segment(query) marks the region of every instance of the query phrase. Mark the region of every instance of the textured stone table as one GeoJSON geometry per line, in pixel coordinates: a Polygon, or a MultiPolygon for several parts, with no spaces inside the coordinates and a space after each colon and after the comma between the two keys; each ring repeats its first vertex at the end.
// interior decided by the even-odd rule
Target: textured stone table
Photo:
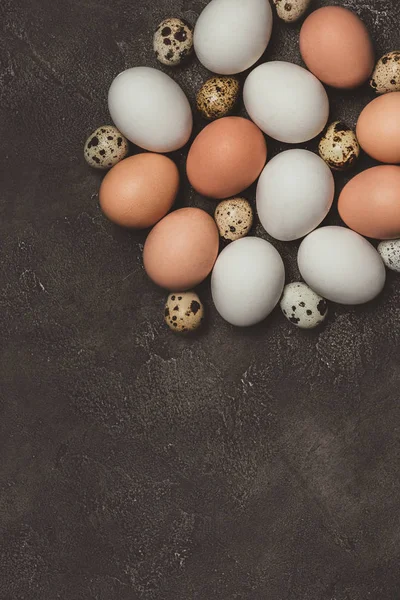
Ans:
{"type": "MultiPolygon", "coordinates": [[[[108,120],[106,97],[109,84],[118,71],[138,64],[159,67],[152,54],[152,31],[162,18],[176,14],[194,23],[207,0],[2,0],[0,7],[0,114],[1,154],[0,247],[1,412],[0,425],[0,600],[367,600],[396,600],[400,597],[399,368],[400,278],[390,274],[384,294],[369,306],[354,308],[333,306],[325,328],[307,334],[294,329],[277,310],[264,324],[246,331],[234,329],[220,319],[211,305],[208,281],[200,289],[208,310],[208,326],[198,339],[175,338],[162,323],[164,294],[147,280],[140,261],[144,235],[120,230],[101,217],[97,194],[102,175],[85,166],[81,151],[87,134],[108,120]]],[[[369,25],[379,54],[400,47],[398,0],[345,0],[337,3],[354,9],[369,25]]],[[[297,45],[299,28],[277,23],[265,58],[289,60],[301,64],[297,45]]],[[[355,94],[330,92],[332,116],[352,124],[373,93],[366,86],[355,94]]],[[[194,59],[185,70],[169,71],[192,100],[207,74],[194,59]]],[[[296,244],[276,244],[286,262],[289,280],[296,278],[296,244]]],[[[200,206],[211,212],[214,204],[195,195],[185,182],[178,204],[200,206]]],[[[184,174],[184,151],[174,156],[184,174]]],[[[270,142],[271,157],[284,147],[270,142]]],[[[336,176],[338,192],[348,176],[336,176]]],[[[340,223],[335,211],[326,222],[340,223]]],[[[373,163],[364,157],[357,170],[373,163]]],[[[259,224],[254,233],[266,237],[259,224]]]]}

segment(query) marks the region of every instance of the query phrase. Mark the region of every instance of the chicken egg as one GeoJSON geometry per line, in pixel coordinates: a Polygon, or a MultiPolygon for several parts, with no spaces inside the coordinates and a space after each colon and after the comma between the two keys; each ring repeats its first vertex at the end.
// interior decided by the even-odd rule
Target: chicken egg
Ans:
{"type": "Polygon", "coordinates": [[[267,156],[267,146],[263,135],[256,125],[247,119],[239,117],[226,117],[211,123],[201,131],[194,141],[190,149],[187,160],[187,174],[192,187],[199,193],[205,196],[217,199],[222,199],[237,195],[252,184],[260,174],[265,164],[267,156]]]}
{"type": "Polygon", "coordinates": [[[329,102],[327,94],[323,86],[313,74],[299,66],[291,63],[280,61],[272,61],[256,67],[249,75],[246,80],[243,93],[245,107],[250,117],[264,133],[277,140],[287,143],[302,143],[313,138],[323,130],[327,122],[329,114],[329,102]]]}
{"type": "Polygon", "coordinates": [[[309,151],[301,149],[292,149],[281,153],[274,157],[265,167],[260,177],[257,188],[257,209],[260,220],[267,233],[278,240],[289,241],[302,237],[317,227],[327,215],[333,203],[335,186],[332,172],[323,160],[315,154],[309,151]]]}
{"type": "Polygon", "coordinates": [[[281,296],[285,280],[285,271],[283,262],[278,252],[269,242],[257,237],[248,237],[234,241],[222,251],[216,262],[212,275],[211,283],[212,297],[215,306],[222,318],[233,325],[243,327],[254,325],[265,319],[277,304],[281,296]]]}
{"type": "Polygon", "coordinates": [[[356,133],[361,147],[366,153],[379,162],[395,164],[400,163],[400,92],[394,92],[377,97],[366,106],[361,113],[357,123],[356,133]]]}
{"type": "Polygon", "coordinates": [[[193,123],[191,107],[184,93],[177,83],[167,75],[160,71],[147,67],[134,67],[126,70],[118,75],[113,81],[108,94],[108,103],[111,116],[118,129],[132,142],[140,147],[150,151],[163,153],[175,151],[185,145],[190,137],[193,123]]]}
{"type": "Polygon", "coordinates": [[[363,304],[375,298],[383,289],[386,277],[385,267],[377,251],[366,239],[357,233],[347,228],[334,226],[328,226],[317,229],[311,233],[302,241],[298,253],[298,264],[301,275],[307,284],[317,293],[328,300],[342,304],[351,305],[363,304]]]}
{"type": "Polygon", "coordinates": [[[273,16],[269,0],[211,0],[200,15],[196,24],[194,34],[194,48],[199,61],[210,71],[224,75],[231,75],[242,72],[252,66],[262,55],[266,49],[271,36],[273,16]]]}
{"type": "Polygon", "coordinates": [[[343,220],[350,228],[367,237],[379,239],[392,239],[400,236],[400,166],[381,165],[362,172],[349,181],[341,193],[338,204],[339,213],[343,220]]]}
{"type": "Polygon", "coordinates": [[[371,39],[365,25],[354,12],[339,6],[326,6],[311,13],[304,22],[300,34],[300,50],[302,57],[308,68],[321,82],[334,87],[349,89],[362,85],[370,76],[374,66],[374,51],[371,39]]]}

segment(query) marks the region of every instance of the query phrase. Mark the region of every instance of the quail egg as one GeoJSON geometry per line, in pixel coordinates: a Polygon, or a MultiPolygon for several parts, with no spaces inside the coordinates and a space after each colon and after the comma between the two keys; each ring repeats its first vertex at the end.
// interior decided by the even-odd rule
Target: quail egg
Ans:
{"type": "Polygon", "coordinates": [[[234,241],[247,235],[252,227],[253,221],[253,211],[249,202],[243,198],[234,198],[229,200],[225,200],[219,203],[216,208],[214,217],[221,237],[227,241],[234,241]]]}
{"type": "Polygon", "coordinates": [[[239,98],[240,84],[237,79],[230,77],[214,77],[207,80],[203,85],[197,95],[197,107],[202,116],[206,119],[212,120],[227,116],[234,110],[239,98]]]}
{"type": "Polygon", "coordinates": [[[283,313],[288,320],[299,328],[306,329],[313,329],[322,323],[325,319],[328,312],[327,301],[317,294],[308,286],[304,283],[300,282],[295,282],[285,286],[280,303],[281,308],[283,313]]]}
{"type": "Polygon", "coordinates": [[[197,330],[202,324],[204,316],[204,308],[197,294],[191,290],[186,292],[177,292],[169,294],[165,307],[165,321],[171,330],[180,333],[187,333],[197,330]]]}
{"type": "Polygon", "coordinates": [[[370,81],[371,87],[379,94],[384,94],[390,92],[395,92],[400,91],[400,51],[394,51],[386,54],[381,58],[379,60],[376,65],[370,81]]]}
{"type": "Polygon", "coordinates": [[[386,240],[381,242],[378,246],[378,251],[383,261],[387,268],[396,272],[400,273],[400,239],[393,240],[386,240]]]}
{"type": "Polygon", "coordinates": [[[84,156],[87,163],[92,167],[99,169],[109,169],[127,156],[129,149],[128,141],[115,126],[107,125],[103,125],[94,131],[88,138],[84,147],[84,156]]]}
{"type": "Polygon", "coordinates": [[[279,18],[288,23],[292,23],[298,20],[304,15],[308,8],[312,0],[273,0],[276,7],[277,14],[279,18]]]}
{"type": "Polygon", "coordinates": [[[319,153],[321,157],[328,165],[331,169],[339,171],[344,171],[352,167],[357,160],[360,154],[360,147],[355,132],[346,125],[338,120],[329,125],[324,135],[321,139],[319,145],[319,153]]]}
{"type": "Polygon", "coordinates": [[[154,36],[153,45],[154,51],[159,62],[167,66],[177,66],[183,63],[191,54],[193,50],[193,28],[189,23],[178,18],[168,18],[161,22],[157,28],[154,36]]]}

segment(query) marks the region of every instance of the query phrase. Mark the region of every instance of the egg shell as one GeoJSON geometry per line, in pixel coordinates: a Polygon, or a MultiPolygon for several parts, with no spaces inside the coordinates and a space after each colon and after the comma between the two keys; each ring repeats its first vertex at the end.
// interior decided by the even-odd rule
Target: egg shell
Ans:
{"type": "Polygon", "coordinates": [[[150,227],[165,216],[174,203],[179,187],[179,172],[174,162],[165,156],[151,153],[143,153],[125,159],[112,168],[104,178],[100,188],[99,197],[100,205],[103,212],[110,220],[121,226],[140,229],[150,227]]]}
{"type": "Polygon", "coordinates": [[[341,218],[350,228],[367,237],[379,239],[392,239],[400,236],[400,167],[389,165],[381,165],[362,172],[349,181],[340,194],[338,208],[341,218]]]}
{"type": "Polygon", "coordinates": [[[246,236],[249,232],[253,223],[253,211],[249,202],[243,198],[234,198],[232,199],[223,201],[217,205],[214,216],[221,237],[227,241],[234,241],[246,236]]]}
{"type": "Polygon", "coordinates": [[[165,321],[171,330],[177,333],[187,333],[195,331],[201,326],[204,318],[204,307],[198,295],[191,290],[186,292],[174,292],[169,295],[166,304],[164,314],[165,321]]]}
{"type": "Polygon", "coordinates": [[[400,51],[394,51],[386,54],[378,60],[371,78],[370,83],[371,87],[379,94],[383,94],[391,92],[400,92],[400,51]]]}
{"type": "Polygon", "coordinates": [[[246,80],[243,93],[245,107],[250,117],[264,133],[277,140],[287,143],[302,143],[313,138],[323,130],[327,122],[329,114],[329,100],[324,88],[317,78],[308,71],[297,65],[282,61],[272,61],[256,67],[249,75],[246,80]]]}
{"type": "Polygon", "coordinates": [[[356,162],[360,153],[360,147],[355,132],[348,127],[343,123],[339,121],[335,121],[329,125],[324,135],[321,139],[319,145],[319,153],[321,157],[328,165],[331,169],[339,171],[344,171],[351,168],[356,162]]]}
{"type": "Polygon", "coordinates": [[[298,253],[298,265],[302,277],[309,286],[317,293],[328,300],[347,305],[356,305],[368,302],[375,298],[383,289],[386,277],[384,265],[377,251],[366,239],[350,229],[334,226],[320,227],[311,233],[302,241],[298,253]]]}
{"type": "Polygon", "coordinates": [[[280,306],[284,315],[288,320],[299,328],[304,329],[313,329],[322,323],[325,319],[328,313],[328,308],[326,300],[317,294],[308,286],[302,282],[296,282],[286,285],[280,302],[280,306]]]}
{"type": "Polygon", "coordinates": [[[326,6],[311,13],[304,22],[300,34],[300,51],[303,59],[309,70],[325,84],[338,88],[348,89],[355,88],[363,84],[369,77],[374,67],[374,49],[367,29],[364,24],[354,12],[339,6],[326,6]]]}
{"type": "Polygon", "coordinates": [[[238,194],[247,188],[257,179],[265,164],[267,156],[267,146],[262,132],[250,120],[239,117],[226,117],[211,123],[203,129],[194,141],[190,149],[187,160],[187,175],[192,186],[198,193],[211,198],[222,199],[238,194]]]}
{"type": "Polygon", "coordinates": [[[218,312],[224,319],[233,325],[243,327],[253,325],[265,319],[271,312],[279,301],[283,289],[285,278],[285,271],[283,262],[277,250],[268,242],[260,238],[248,237],[233,242],[222,251],[216,262],[212,275],[211,286],[213,301],[218,312]]]}
{"type": "Polygon", "coordinates": [[[159,62],[167,66],[178,66],[188,59],[193,51],[193,28],[189,23],[178,18],[168,18],[161,22],[157,28],[154,36],[153,45],[154,51],[159,62]]]}
{"type": "Polygon", "coordinates": [[[366,106],[361,113],[357,123],[356,133],[361,147],[366,153],[379,162],[396,164],[400,162],[400,92],[394,92],[377,97],[366,106]]]}
{"type": "Polygon", "coordinates": [[[230,77],[214,77],[207,80],[203,85],[197,95],[197,108],[203,117],[209,120],[225,117],[234,110],[239,98],[240,84],[237,79],[230,77]]]}
{"type": "Polygon", "coordinates": [[[124,159],[128,153],[129,149],[129,145],[127,140],[118,129],[110,125],[103,125],[94,131],[88,138],[84,147],[84,155],[85,159],[89,165],[97,169],[109,169],[120,161],[124,159]]]}
{"type": "Polygon", "coordinates": [[[274,157],[265,167],[258,182],[256,197],[258,215],[263,226],[269,235],[281,241],[291,241],[304,236],[317,227],[327,215],[333,203],[335,187],[333,176],[330,169],[322,159],[314,153],[301,149],[292,149],[281,153],[274,157]]]}
{"type": "Polygon", "coordinates": [[[400,274],[400,239],[396,239],[392,240],[386,240],[381,242],[378,246],[378,251],[383,261],[387,268],[396,272],[400,274]]]}
{"type": "Polygon", "coordinates": [[[267,48],[271,36],[273,19],[272,12],[269,0],[211,0],[201,13],[196,24],[194,34],[194,48],[199,61],[209,70],[217,74],[230,75],[242,72],[249,68],[260,58],[267,48]]]}
{"type": "Polygon", "coordinates": [[[143,255],[144,267],[149,277],[158,285],[164,288],[172,290],[178,289],[184,291],[197,286],[208,276],[212,269],[218,254],[219,244],[219,236],[217,227],[213,218],[203,210],[196,208],[183,208],[170,213],[153,228],[146,240],[143,255]]]}
{"type": "Polygon", "coordinates": [[[177,83],[164,73],[155,69],[147,67],[134,67],[119,74],[112,83],[108,95],[108,102],[110,114],[118,129],[132,142],[140,147],[153,152],[167,153],[177,150],[187,143],[191,134],[193,123],[191,107],[184,93],[177,83]]]}
{"type": "Polygon", "coordinates": [[[293,23],[297,21],[304,15],[308,8],[312,0],[274,0],[278,17],[285,22],[289,23],[293,23]]]}

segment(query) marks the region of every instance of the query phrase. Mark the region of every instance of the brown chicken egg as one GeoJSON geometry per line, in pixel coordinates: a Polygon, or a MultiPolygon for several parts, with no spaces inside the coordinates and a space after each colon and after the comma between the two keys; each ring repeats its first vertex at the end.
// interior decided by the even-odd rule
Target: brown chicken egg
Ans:
{"type": "Polygon", "coordinates": [[[104,214],[112,221],[121,226],[140,229],[150,227],[165,216],[174,203],[179,187],[179,172],[174,162],[165,156],[151,153],[143,153],[124,159],[111,169],[105,177],[100,187],[99,198],[101,208],[104,214]]]}
{"type": "Polygon", "coordinates": [[[374,51],[370,36],[365,26],[356,14],[345,8],[337,6],[328,6],[319,9],[310,14],[302,26],[300,34],[300,49],[302,57],[308,68],[314,75],[324,83],[333,87],[349,89],[357,87],[364,83],[369,77],[374,67],[374,51]]]}
{"type": "Polygon", "coordinates": [[[183,291],[193,288],[203,281],[210,273],[217,257],[219,246],[219,233],[214,220],[209,214],[199,208],[183,208],[173,212],[160,221],[149,234],[145,243],[143,258],[145,270],[154,283],[166,289],[183,291]]]}
{"type": "Polygon", "coordinates": [[[187,160],[187,174],[190,182],[196,191],[205,196],[217,199],[224,199],[238,194],[251,185],[259,176],[265,164],[267,156],[267,146],[261,130],[253,123],[245,118],[237,117],[225,117],[208,125],[196,138],[191,147],[187,160]]]}
{"type": "Polygon", "coordinates": [[[339,198],[338,207],[341,218],[349,227],[364,236],[383,240],[400,237],[400,166],[382,165],[367,170],[354,177],[344,188],[339,198]]]}
{"type": "Polygon", "coordinates": [[[356,131],[359,142],[363,150],[373,158],[384,163],[400,163],[400,92],[393,92],[378,97],[368,104],[361,113],[358,121],[356,131]]]}

